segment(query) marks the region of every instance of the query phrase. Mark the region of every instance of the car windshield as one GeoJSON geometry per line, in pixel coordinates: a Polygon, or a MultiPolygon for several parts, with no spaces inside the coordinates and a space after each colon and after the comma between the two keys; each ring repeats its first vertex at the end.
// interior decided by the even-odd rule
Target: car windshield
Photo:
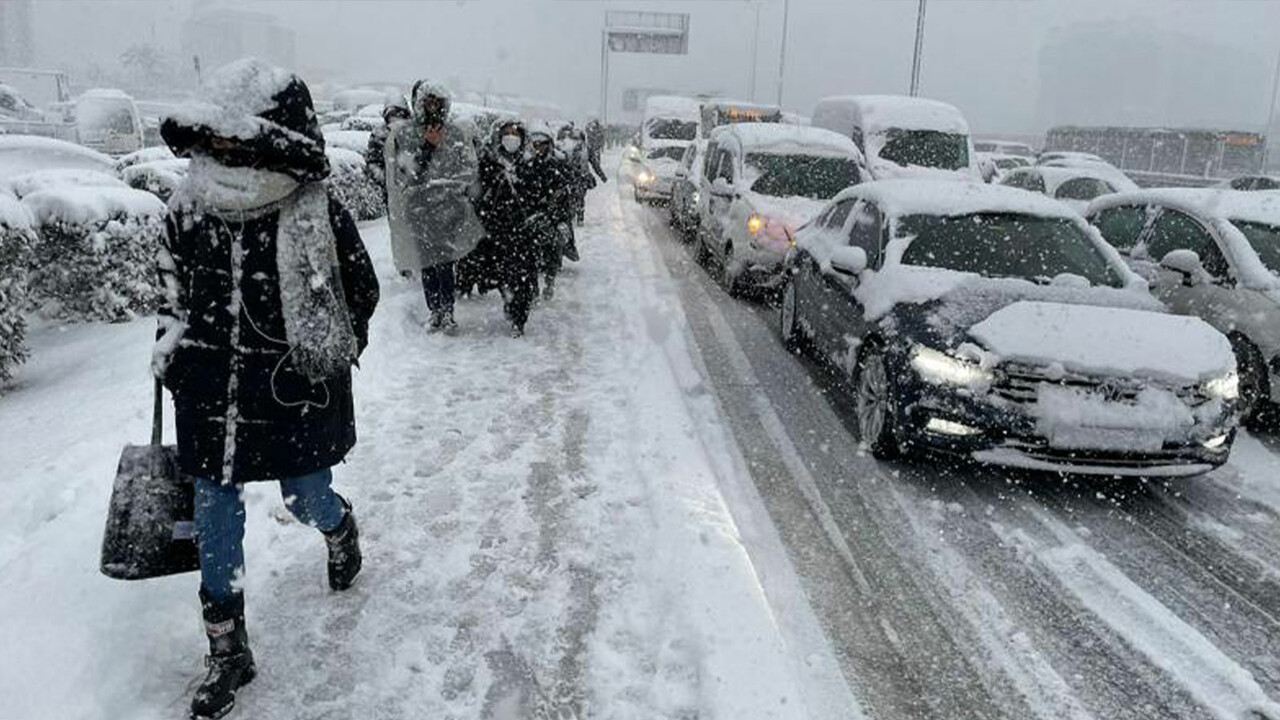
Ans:
{"type": "Polygon", "coordinates": [[[902,256],[902,264],[932,267],[973,273],[988,277],[1021,278],[1047,284],[1061,274],[1071,274],[1083,277],[1093,285],[1118,287],[1122,285],[1121,277],[1102,252],[1072,220],[1008,213],[978,213],[958,216],[914,215],[901,218],[898,235],[913,238],[902,256]]]}
{"type": "Polygon", "coordinates": [[[1280,276],[1280,226],[1270,225],[1261,223],[1233,220],[1232,222],[1244,235],[1263,263],[1271,273],[1280,276]]]}
{"type": "Polygon", "coordinates": [[[1081,177],[1069,180],[1060,185],[1055,194],[1056,199],[1073,200],[1091,200],[1103,195],[1115,192],[1109,184],[1102,180],[1095,178],[1085,178],[1081,177]]]}
{"type": "Polygon", "coordinates": [[[697,138],[697,123],[693,121],[665,118],[654,118],[647,123],[649,138],[660,140],[674,140],[691,141],[697,138]]]}
{"type": "Polygon", "coordinates": [[[858,182],[857,164],[853,159],[789,154],[751,153],[746,156],[746,164],[758,172],[759,176],[750,187],[753,192],[774,197],[805,197],[820,200],[830,199],[842,190],[858,182]]]}
{"type": "Polygon", "coordinates": [[[131,133],[136,131],[132,112],[128,106],[112,102],[82,102],[77,108],[77,124],[87,132],[98,132],[131,133]]]}
{"type": "Polygon", "coordinates": [[[679,161],[683,158],[685,147],[681,146],[671,146],[665,147],[653,148],[646,157],[651,160],[668,159],[679,161]]]}
{"type": "Polygon", "coordinates": [[[881,158],[905,166],[915,166],[937,168],[948,170],[961,170],[969,166],[968,140],[966,135],[929,130],[909,130],[894,128],[885,133],[885,142],[877,155],[881,158]]]}

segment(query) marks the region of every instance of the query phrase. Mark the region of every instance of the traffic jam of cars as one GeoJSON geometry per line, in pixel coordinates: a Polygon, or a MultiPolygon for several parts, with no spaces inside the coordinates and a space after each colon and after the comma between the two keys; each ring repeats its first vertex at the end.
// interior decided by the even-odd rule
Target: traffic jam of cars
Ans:
{"type": "Polygon", "coordinates": [[[777,337],[790,350],[810,356],[833,377],[853,412],[861,445],[875,457],[945,462],[950,459],[1075,476],[1169,477],[1202,475],[1228,461],[1238,429],[1272,424],[1280,380],[1280,200],[1275,181],[1258,171],[1255,137],[1187,132],[1180,156],[1164,159],[1175,170],[1155,172],[1163,138],[1125,128],[1109,134],[1081,128],[1054,128],[1046,152],[1016,140],[973,140],[962,112],[944,103],[910,96],[842,96],[821,99],[809,119],[789,116],[777,108],[721,99],[651,98],[640,132],[625,156],[637,202],[654,205],[715,281],[730,295],[777,309],[777,337]],[[1144,136],[1153,148],[1141,170],[1126,168],[1132,154],[1108,155],[1117,132],[1129,148],[1144,136]],[[1219,155],[1213,174],[1235,176],[1212,182],[1177,171],[1197,163],[1200,145],[1219,155]]]}

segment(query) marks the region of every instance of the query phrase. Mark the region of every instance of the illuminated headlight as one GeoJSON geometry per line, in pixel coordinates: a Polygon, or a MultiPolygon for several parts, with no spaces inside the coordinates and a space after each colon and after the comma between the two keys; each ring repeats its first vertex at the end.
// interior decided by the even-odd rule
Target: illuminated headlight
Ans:
{"type": "Polygon", "coordinates": [[[936,418],[931,418],[926,425],[926,431],[931,433],[963,437],[979,434],[980,430],[967,424],[936,418]]]}
{"type": "Polygon", "coordinates": [[[1237,372],[1233,371],[1223,376],[1206,381],[1202,386],[1203,393],[1212,399],[1233,400],[1239,398],[1239,377],[1237,372]]]}
{"type": "Polygon", "coordinates": [[[695,190],[690,194],[691,204],[697,205],[700,201],[700,195],[699,191],[695,190]]]}
{"type": "Polygon", "coordinates": [[[1225,445],[1228,439],[1228,435],[1222,434],[1208,439],[1202,442],[1202,446],[1207,449],[1213,450],[1218,449],[1225,445]]]}
{"type": "Polygon", "coordinates": [[[628,148],[626,154],[628,159],[634,161],[639,159],[641,155],[639,149],[633,146],[628,148]]]}
{"type": "Polygon", "coordinates": [[[654,175],[647,170],[642,170],[637,176],[637,182],[646,185],[652,183],[656,179],[654,175]]]}
{"type": "Polygon", "coordinates": [[[765,226],[765,221],[760,215],[752,214],[748,220],[747,227],[748,233],[752,236],[758,236],[765,226]]]}
{"type": "Polygon", "coordinates": [[[910,363],[923,380],[934,384],[978,388],[989,386],[993,380],[992,372],[974,363],[959,359],[933,349],[917,345],[912,352],[910,363]]]}

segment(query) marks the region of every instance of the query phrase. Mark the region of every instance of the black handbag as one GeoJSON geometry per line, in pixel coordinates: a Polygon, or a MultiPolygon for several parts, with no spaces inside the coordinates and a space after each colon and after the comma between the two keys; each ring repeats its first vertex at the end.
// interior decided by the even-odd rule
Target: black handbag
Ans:
{"type": "Polygon", "coordinates": [[[156,380],[152,436],[150,445],[128,445],[122,451],[114,483],[101,550],[101,572],[109,577],[124,580],[136,580],[184,573],[200,569],[194,522],[194,486],[191,478],[179,469],[177,447],[162,445],[163,400],[161,383],[156,380]]]}

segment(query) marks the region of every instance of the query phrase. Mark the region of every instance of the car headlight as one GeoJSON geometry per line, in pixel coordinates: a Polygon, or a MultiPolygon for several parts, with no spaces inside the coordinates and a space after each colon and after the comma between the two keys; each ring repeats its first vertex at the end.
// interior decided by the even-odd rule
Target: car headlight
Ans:
{"type": "Polygon", "coordinates": [[[748,233],[752,236],[756,236],[760,234],[765,224],[765,220],[760,215],[752,214],[748,220],[747,225],[748,233]]]}
{"type": "Polygon", "coordinates": [[[945,353],[926,347],[917,345],[912,351],[910,363],[923,380],[934,384],[978,388],[989,386],[993,380],[993,372],[975,363],[953,357],[945,353]]]}
{"type": "Polygon", "coordinates": [[[655,176],[648,170],[642,170],[637,176],[637,181],[641,184],[650,184],[655,180],[655,176]]]}
{"type": "Polygon", "coordinates": [[[1233,400],[1239,398],[1239,374],[1235,371],[1231,371],[1225,375],[1208,380],[1202,384],[1202,391],[1210,398],[1226,400],[1233,400]]]}

